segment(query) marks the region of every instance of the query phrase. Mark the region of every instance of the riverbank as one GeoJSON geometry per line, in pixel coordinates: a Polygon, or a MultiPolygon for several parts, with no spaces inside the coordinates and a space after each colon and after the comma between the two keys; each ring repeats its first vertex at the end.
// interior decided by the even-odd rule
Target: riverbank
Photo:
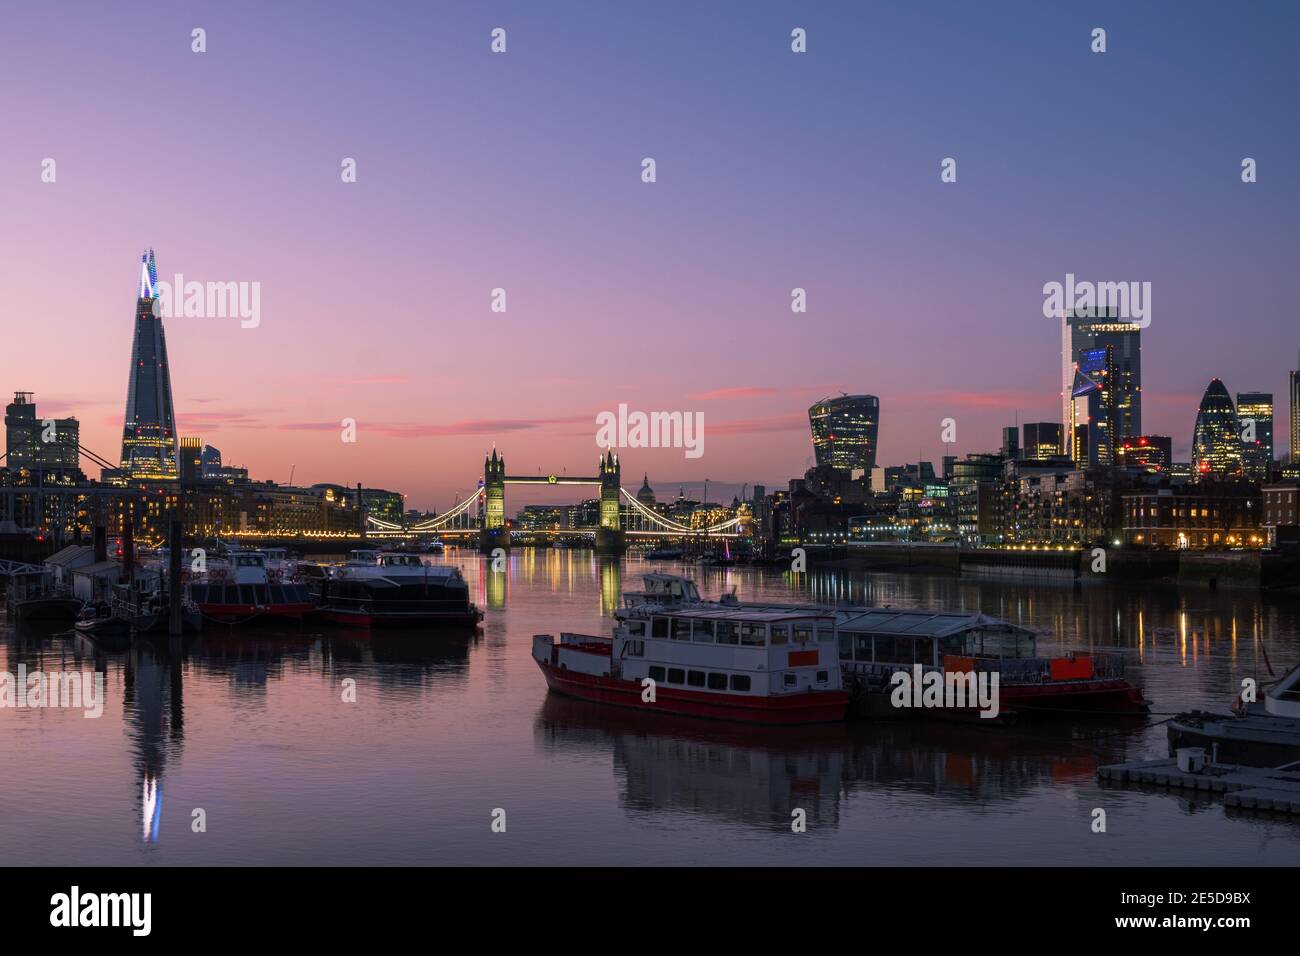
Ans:
{"type": "Polygon", "coordinates": [[[969,549],[926,544],[874,543],[821,549],[814,547],[806,548],[810,566],[903,573],[946,574],[1003,580],[1019,580],[1067,583],[1137,585],[1160,582],[1188,588],[1268,590],[1293,590],[1300,595],[1300,553],[1249,551],[1163,551],[1128,549],[1060,551],[1023,551],[996,549],[969,549]]]}

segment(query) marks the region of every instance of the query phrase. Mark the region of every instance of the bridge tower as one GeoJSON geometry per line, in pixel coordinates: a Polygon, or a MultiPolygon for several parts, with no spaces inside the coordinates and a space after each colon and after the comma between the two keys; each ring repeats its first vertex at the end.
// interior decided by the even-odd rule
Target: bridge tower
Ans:
{"type": "Polygon", "coordinates": [[[484,525],[480,533],[480,552],[487,554],[498,548],[510,549],[510,538],[508,530],[505,526],[505,472],[504,457],[498,455],[494,446],[490,457],[485,457],[484,470],[484,525]]]}
{"type": "Polygon", "coordinates": [[[620,523],[621,507],[621,464],[610,449],[599,463],[600,489],[600,524],[596,536],[596,547],[598,552],[607,553],[621,553],[625,546],[625,536],[620,523]]]}

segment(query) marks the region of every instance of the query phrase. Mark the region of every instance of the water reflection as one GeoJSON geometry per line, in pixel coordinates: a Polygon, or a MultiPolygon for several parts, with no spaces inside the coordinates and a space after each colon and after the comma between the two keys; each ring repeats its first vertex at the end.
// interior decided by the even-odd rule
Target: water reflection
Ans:
{"type": "MultiPolygon", "coordinates": [[[[35,630],[0,635],[0,653],[9,671],[93,668],[106,674],[110,721],[120,703],[126,733],[105,734],[78,715],[1,713],[0,736],[0,759],[17,760],[35,751],[60,787],[43,803],[19,780],[0,781],[1,804],[0,843],[36,845],[76,820],[103,837],[98,862],[136,862],[140,853],[180,862],[387,861],[475,863],[480,817],[448,836],[426,834],[430,806],[456,813],[487,799],[561,828],[579,801],[595,826],[609,825],[627,841],[687,854],[728,825],[737,839],[718,849],[717,860],[748,862],[790,831],[792,809],[804,809],[809,828],[867,839],[885,857],[930,852],[938,826],[959,843],[977,830],[1006,847],[1007,859],[1030,864],[1044,842],[1087,862],[1100,862],[1058,842],[1063,818],[1093,789],[1097,764],[1163,756],[1166,745],[1159,714],[1190,708],[1225,710],[1246,675],[1265,679],[1300,659],[1300,600],[1293,596],[1145,588],[1078,588],[824,569],[799,575],[608,558],[580,549],[520,549],[498,570],[472,550],[450,553],[442,561],[459,565],[487,615],[481,635],[355,631],[306,625],[278,631],[212,628],[181,643],[139,641],[128,651],[106,651],[85,638],[35,630]],[[981,610],[1037,630],[1045,653],[1123,645],[1157,715],[1134,728],[1066,723],[986,729],[976,724],[901,721],[806,728],[750,728],[618,710],[550,695],[529,654],[532,633],[564,630],[606,632],[624,589],[636,590],[645,571],[677,571],[695,578],[709,597],[734,590],[741,599],[833,601],[981,610]],[[177,811],[218,786],[223,813],[242,823],[192,842],[177,811]],[[342,708],[338,685],[348,677],[363,689],[362,707],[342,708]],[[60,755],[74,752],[89,771],[66,772],[60,755]],[[356,835],[347,861],[338,857],[342,832],[356,835]],[[384,813],[373,813],[377,781],[383,781],[384,813]]],[[[1183,862],[1178,849],[1212,843],[1202,862],[1233,862],[1231,840],[1262,846],[1280,829],[1293,849],[1300,826],[1235,822],[1219,809],[1185,829],[1158,808],[1176,798],[1125,791],[1139,826],[1114,843],[1125,862],[1183,862]]],[[[569,840],[528,853],[556,852],[575,862],[604,862],[628,847],[569,840]]]]}
{"type": "Polygon", "coordinates": [[[162,819],[164,780],[167,763],[179,755],[184,741],[184,714],[181,642],[175,642],[169,652],[164,644],[162,650],[151,641],[138,640],[124,655],[123,670],[124,703],[123,711],[133,752],[140,796],[139,810],[145,841],[156,844],[162,819]]]}
{"type": "Polygon", "coordinates": [[[613,771],[622,786],[621,801],[630,814],[681,812],[712,815],[757,827],[789,829],[794,808],[806,810],[808,825],[837,826],[848,735],[845,724],[804,727],[755,727],[718,723],[603,706],[550,694],[546,698],[534,723],[534,740],[539,749],[555,756],[583,752],[610,755],[613,771]]]}

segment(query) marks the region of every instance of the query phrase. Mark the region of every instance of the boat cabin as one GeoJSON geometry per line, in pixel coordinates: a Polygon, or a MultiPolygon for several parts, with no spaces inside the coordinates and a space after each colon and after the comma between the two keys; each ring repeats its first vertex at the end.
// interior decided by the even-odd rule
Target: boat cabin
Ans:
{"type": "Polygon", "coordinates": [[[756,610],[715,605],[677,606],[645,604],[624,615],[611,640],[611,675],[636,682],[648,677],[665,687],[721,693],[778,696],[816,690],[840,690],[841,678],[837,652],[837,630],[834,615],[825,611],[781,610],[756,610]]]}
{"type": "Polygon", "coordinates": [[[1265,692],[1264,704],[1265,712],[1273,716],[1291,718],[1300,718],[1300,666],[1297,666],[1272,687],[1265,692]]]}
{"type": "Polygon", "coordinates": [[[346,560],[346,566],[363,567],[374,566],[378,564],[381,552],[377,550],[363,549],[357,549],[348,552],[346,560]]]}
{"type": "Polygon", "coordinates": [[[648,604],[676,605],[702,602],[696,583],[687,577],[677,575],[652,573],[642,576],[645,590],[641,592],[625,592],[624,597],[625,606],[632,607],[648,604]]]}
{"type": "Polygon", "coordinates": [[[235,551],[228,556],[231,578],[235,584],[263,584],[267,582],[266,559],[265,553],[258,551],[235,551]]]}

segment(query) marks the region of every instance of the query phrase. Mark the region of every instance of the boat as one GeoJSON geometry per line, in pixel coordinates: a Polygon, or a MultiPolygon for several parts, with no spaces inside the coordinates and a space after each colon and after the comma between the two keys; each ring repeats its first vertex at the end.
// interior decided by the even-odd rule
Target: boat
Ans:
{"type": "MultiPolygon", "coordinates": [[[[170,612],[167,594],[163,586],[164,580],[161,575],[142,573],[130,582],[112,586],[110,603],[112,615],[126,623],[134,633],[146,633],[155,634],[168,631],[170,624],[170,612]]],[[[202,614],[188,599],[182,598],[181,619],[183,632],[190,633],[200,631],[202,627],[202,614]]]]}
{"type": "Polygon", "coordinates": [[[445,550],[445,544],[440,540],[435,539],[424,546],[423,551],[426,554],[443,554],[445,550]]]}
{"type": "Polygon", "coordinates": [[[232,551],[223,565],[211,565],[201,580],[190,581],[187,585],[187,599],[204,617],[224,623],[249,623],[255,620],[300,620],[315,608],[315,603],[306,584],[284,579],[282,567],[272,575],[267,566],[267,553],[260,551],[232,551]]]}
{"type": "Polygon", "coordinates": [[[73,623],[82,610],[84,602],[73,595],[68,587],[56,583],[49,568],[30,566],[12,576],[6,597],[8,618],[18,624],[37,622],[44,623],[73,623]]]}
{"type": "Polygon", "coordinates": [[[345,567],[371,567],[377,565],[382,552],[374,549],[355,549],[348,552],[345,561],[345,567]]]}
{"type": "MultiPolygon", "coordinates": [[[[947,683],[950,675],[991,675],[997,675],[997,714],[1004,718],[1027,712],[1045,713],[1143,716],[1151,709],[1138,688],[1126,678],[1124,652],[1068,653],[1058,657],[1042,657],[1037,652],[1037,634],[1030,629],[980,613],[850,606],[837,609],[840,632],[840,660],[858,711],[867,716],[947,716],[953,709],[932,710],[894,707],[893,698],[898,673],[921,676],[938,672],[947,683]]],[[[969,703],[956,711],[958,716],[973,716],[977,709],[969,703]]]]}
{"type": "Polygon", "coordinates": [[[663,548],[651,550],[646,552],[645,557],[648,560],[679,560],[683,558],[684,553],[681,549],[675,548],[663,548]]]}
{"type": "Polygon", "coordinates": [[[853,698],[852,711],[856,716],[973,716],[980,711],[970,702],[960,708],[896,707],[892,698],[901,672],[911,679],[931,673],[973,675],[997,673],[998,716],[1003,718],[1026,712],[1137,716],[1149,714],[1150,705],[1126,676],[1123,651],[1041,657],[1037,651],[1037,635],[1032,630],[980,613],[842,605],[832,608],[820,605],[737,601],[733,594],[714,601],[703,601],[694,582],[685,576],[666,574],[644,575],[646,591],[625,596],[625,603],[635,606],[668,598],[690,605],[738,608],[770,613],[799,612],[833,614],[837,627],[838,657],[843,685],[853,698]]]}
{"type": "Polygon", "coordinates": [[[74,629],[77,633],[93,639],[97,643],[112,647],[128,646],[132,627],[128,621],[114,614],[112,606],[109,602],[87,604],[74,624],[74,629]]]}
{"type": "Polygon", "coordinates": [[[469,601],[468,586],[457,567],[443,565],[427,565],[417,556],[394,552],[372,552],[377,556],[374,564],[350,561],[319,582],[319,602],[315,616],[337,623],[361,627],[444,624],[473,626],[482,619],[482,612],[469,601]]]}
{"type": "Polygon", "coordinates": [[[1194,710],[1177,716],[1166,725],[1170,757],[1185,748],[1200,748],[1208,754],[1211,762],[1277,769],[1296,769],[1300,761],[1300,664],[1264,691],[1262,700],[1247,702],[1240,694],[1227,715],[1194,710]]]}
{"type": "Polygon", "coordinates": [[[534,635],[532,653],[551,691],[584,700],[637,709],[650,713],[762,724],[801,724],[840,721],[845,717],[850,695],[843,689],[836,654],[835,615],[816,609],[759,610],[728,604],[684,600],[673,603],[634,599],[618,612],[611,637],[570,633],[534,635]]]}

